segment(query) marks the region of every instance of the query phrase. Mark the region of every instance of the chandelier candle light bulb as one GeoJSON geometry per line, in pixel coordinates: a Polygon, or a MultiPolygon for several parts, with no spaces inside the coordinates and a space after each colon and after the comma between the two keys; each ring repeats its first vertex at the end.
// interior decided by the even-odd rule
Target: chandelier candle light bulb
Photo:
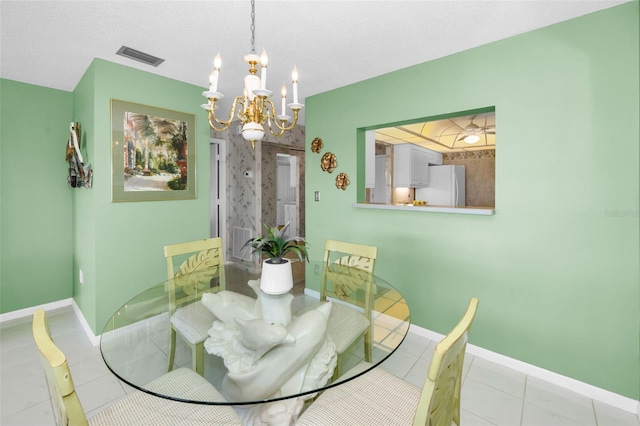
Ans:
{"type": "Polygon", "coordinates": [[[293,96],[293,102],[294,104],[298,104],[298,88],[297,84],[298,78],[298,72],[296,67],[294,64],[294,67],[292,71],[292,76],[293,96]]]}
{"type": "Polygon", "coordinates": [[[210,80],[210,91],[213,92],[217,92],[218,81],[220,68],[221,66],[221,57],[219,52],[215,57],[214,60],[214,69],[211,75],[210,80]]]}
{"type": "Polygon", "coordinates": [[[268,61],[268,57],[265,49],[263,49],[263,51],[260,58],[261,58],[261,88],[262,90],[266,90],[267,69],[268,61]]]}
{"type": "Polygon", "coordinates": [[[285,85],[283,81],[283,84],[281,90],[282,101],[281,108],[281,115],[284,116],[285,116],[286,104],[286,100],[287,90],[285,85]]]}

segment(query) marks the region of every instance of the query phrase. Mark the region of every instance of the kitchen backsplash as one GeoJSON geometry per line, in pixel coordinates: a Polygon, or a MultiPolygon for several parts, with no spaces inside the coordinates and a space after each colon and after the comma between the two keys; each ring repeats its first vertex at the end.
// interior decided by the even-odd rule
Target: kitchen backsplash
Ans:
{"type": "Polygon", "coordinates": [[[446,153],[443,156],[443,164],[461,165],[465,166],[466,206],[489,207],[495,207],[495,150],[485,150],[481,151],[446,153]]]}

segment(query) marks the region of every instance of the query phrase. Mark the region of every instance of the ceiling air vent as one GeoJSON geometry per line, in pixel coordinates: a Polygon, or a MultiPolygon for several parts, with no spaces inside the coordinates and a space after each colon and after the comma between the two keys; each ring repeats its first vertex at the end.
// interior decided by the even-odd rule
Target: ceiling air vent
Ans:
{"type": "Polygon", "coordinates": [[[139,51],[126,46],[122,46],[116,53],[119,55],[156,67],[162,63],[165,60],[139,51]]]}

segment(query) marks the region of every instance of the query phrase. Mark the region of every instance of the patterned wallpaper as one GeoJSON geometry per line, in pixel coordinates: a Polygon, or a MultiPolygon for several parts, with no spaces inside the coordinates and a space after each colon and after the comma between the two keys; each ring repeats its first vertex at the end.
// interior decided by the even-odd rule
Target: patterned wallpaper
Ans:
{"type": "Polygon", "coordinates": [[[446,153],[443,156],[443,164],[465,165],[466,198],[466,205],[480,207],[495,207],[495,150],[484,150],[481,151],[446,153]]]}
{"type": "Polygon", "coordinates": [[[233,261],[233,237],[232,232],[234,226],[252,229],[254,235],[262,234],[262,225],[263,221],[268,224],[276,222],[269,217],[263,218],[263,215],[270,216],[271,204],[275,203],[275,177],[276,169],[275,154],[279,152],[286,153],[293,148],[299,147],[302,151],[295,150],[295,156],[302,156],[298,163],[301,181],[299,186],[300,190],[299,216],[301,233],[304,237],[304,126],[298,126],[280,138],[275,138],[267,131],[262,143],[257,143],[254,151],[249,142],[245,140],[239,132],[239,122],[233,122],[225,132],[211,132],[213,137],[227,140],[227,188],[227,212],[226,231],[223,236],[227,241],[227,249],[226,258],[233,261]],[[243,175],[246,170],[253,170],[253,178],[248,178],[243,175]],[[263,207],[263,199],[268,201],[263,207]]]}

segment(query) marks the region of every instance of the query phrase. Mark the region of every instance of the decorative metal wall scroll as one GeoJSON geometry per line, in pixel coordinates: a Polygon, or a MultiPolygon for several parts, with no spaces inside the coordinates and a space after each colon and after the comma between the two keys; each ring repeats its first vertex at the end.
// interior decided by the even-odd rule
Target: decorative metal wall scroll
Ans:
{"type": "Polygon", "coordinates": [[[346,188],[350,183],[348,175],[345,173],[339,173],[336,178],[336,187],[340,189],[345,190],[346,188]]]}
{"type": "Polygon", "coordinates": [[[323,171],[326,171],[331,174],[337,165],[337,161],[336,157],[333,153],[329,152],[327,152],[322,156],[321,161],[321,167],[323,171]]]}
{"type": "Polygon", "coordinates": [[[322,138],[318,137],[314,138],[311,144],[311,148],[312,152],[317,153],[321,152],[320,151],[323,147],[323,143],[322,138]]]}
{"type": "Polygon", "coordinates": [[[83,187],[88,188],[92,188],[92,169],[89,163],[85,163],[81,153],[81,149],[80,145],[81,139],[81,134],[80,124],[77,122],[70,122],[70,135],[67,141],[66,148],[66,160],[68,163],[68,173],[67,184],[73,188],[79,188],[83,187]]]}

